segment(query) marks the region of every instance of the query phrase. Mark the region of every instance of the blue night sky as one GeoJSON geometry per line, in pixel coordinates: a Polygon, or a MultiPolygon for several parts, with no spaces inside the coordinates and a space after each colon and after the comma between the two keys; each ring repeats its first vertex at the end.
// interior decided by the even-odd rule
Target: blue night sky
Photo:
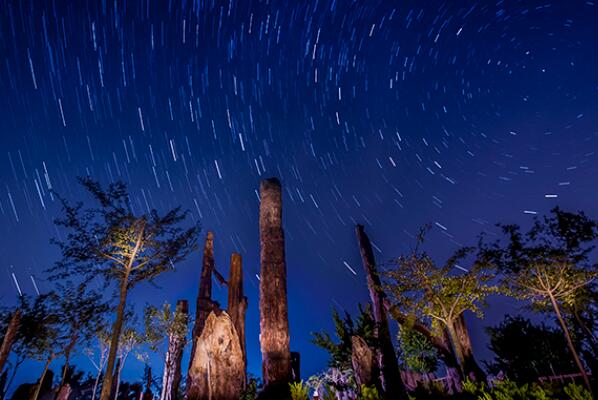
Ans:
{"type": "MultiPolygon", "coordinates": [[[[126,181],[136,207],[164,210],[181,204],[204,229],[214,231],[217,268],[226,275],[231,251],[242,253],[249,306],[247,320],[249,372],[260,374],[258,290],[259,252],[257,191],[260,179],[277,175],[283,182],[291,337],[291,348],[302,353],[302,374],[306,377],[326,367],[327,354],[310,343],[311,331],[331,329],[331,307],[353,311],[368,298],[353,226],[364,223],[382,263],[412,248],[418,227],[430,222],[433,227],[426,248],[440,261],[462,245],[475,244],[479,232],[496,233],[495,222],[529,223],[535,213],[543,214],[556,205],[598,216],[596,193],[598,166],[598,37],[595,33],[598,5],[591,1],[408,1],[344,0],[294,1],[0,0],[0,303],[14,305],[18,293],[11,277],[13,271],[25,293],[35,294],[31,274],[42,292],[53,288],[43,275],[59,255],[49,240],[62,234],[52,224],[60,209],[50,188],[72,200],[86,199],[75,178],[87,174],[103,182],[126,181]]],[[[129,300],[138,307],[188,298],[194,310],[202,256],[198,251],[157,280],[158,288],[143,284],[132,290],[129,300]]],[[[485,321],[469,319],[478,358],[488,357],[483,327],[498,322],[504,313],[522,313],[522,305],[494,298],[485,321]]],[[[28,362],[14,383],[35,380],[42,369],[42,363],[28,362]]],[[[139,380],[144,364],[130,357],[124,373],[126,379],[139,380]]],[[[89,360],[79,355],[77,365],[91,371],[89,360]]],[[[216,297],[225,300],[226,288],[215,284],[216,297]]],[[[159,374],[161,354],[153,356],[153,365],[159,374]]]]}

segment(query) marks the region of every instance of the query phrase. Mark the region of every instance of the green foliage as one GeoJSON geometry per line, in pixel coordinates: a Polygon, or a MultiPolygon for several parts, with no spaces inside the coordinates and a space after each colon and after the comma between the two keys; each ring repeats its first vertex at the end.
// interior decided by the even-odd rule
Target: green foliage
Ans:
{"type": "Polygon", "coordinates": [[[438,362],[438,354],[437,350],[432,344],[428,338],[421,333],[415,330],[407,323],[400,326],[397,336],[399,346],[399,356],[405,367],[416,372],[423,374],[431,372],[437,368],[438,362]]]}
{"type": "Polygon", "coordinates": [[[179,339],[185,341],[188,329],[188,314],[184,312],[177,306],[173,312],[169,303],[165,302],[161,309],[151,305],[147,305],[144,310],[144,319],[146,340],[151,350],[156,351],[160,343],[166,338],[171,336],[175,336],[179,339]]]}
{"type": "Polygon", "coordinates": [[[365,385],[361,385],[360,392],[360,396],[359,394],[358,400],[381,400],[381,397],[376,387],[371,386],[371,387],[365,385]]]}
{"type": "Polygon", "coordinates": [[[564,389],[564,393],[567,395],[570,400],[592,400],[592,395],[584,388],[581,385],[577,385],[573,383],[569,383],[564,389]]]}
{"type": "Polygon", "coordinates": [[[376,342],[374,333],[375,325],[369,304],[364,308],[359,304],[359,312],[356,322],[346,311],[343,318],[336,309],[331,310],[335,328],[335,335],[339,339],[336,343],[328,333],[312,333],[313,337],[312,342],[330,353],[329,366],[333,368],[348,369],[352,367],[351,362],[351,352],[352,346],[351,337],[356,335],[362,337],[370,347],[376,347],[376,342]]]}
{"type": "Polygon", "coordinates": [[[122,181],[104,187],[90,178],[78,178],[79,182],[87,191],[95,202],[95,207],[84,208],[81,202],[74,205],[57,195],[62,204],[63,216],[55,221],[56,225],[66,230],[66,239],[52,241],[61,249],[62,257],[49,271],[53,280],[73,276],[81,277],[87,282],[97,277],[102,277],[107,285],[115,281],[130,288],[142,281],[151,281],[163,272],[172,269],[173,265],[184,258],[195,248],[198,230],[197,225],[187,229],[180,228],[180,223],[186,219],[187,213],[175,208],[162,215],[155,210],[145,213],[136,214],[130,204],[126,186],[122,181]]]}
{"type": "Polygon", "coordinates": [[[522,317],[512,317],[508,316],[498,326],[486,328],[490,339],[489,347],[495,354],[493,361],[487,364],[493,373],[503,372],[511,379],[519,383],[531,382],[536,381],[539,376],[553,375],[553,373],[568,373],[576,368],[571,359],[571,355],[567,349],[567,344],[561,332],[545,325],[533,325],[529,320],[522,317]]]}
{"type": "Polygon", "coordinates": [[[479,400],[557,400],[561,399],[578,400],[591,400],[591,394],[581,386],[571,383],[563,388],[550,385],[543,385],[537,382],[520,385],[512,381],[508,380],[497,382],[491,389],[484,384],[479,384],[466,380],[463,384],[463,397],[479,400]]]}
{"type": "Polygon", "coordinates": [[[247,384],[240,397],[240,400],[255,400],[257,396],[257,392],[259,384],[259,378],[252,377],[248,380],[247,384]]]}
{"type": "Polygon", "coordinates": [[[309,400],[309,386],[305,385],[304,384],[302,380],[301,382],[297,382],[289,383],[289,387],[292,400],[309,400]]]}
{"type": "Polygon", "coordinates": [[[416,248],[411,255],[398,257],[385,274],[385,290],[400,311],[407,315],[411,315],[417,318],[430,320],[434,328],[439,330],[446,326],[451,326],[458,317],[465,311],[470,311],[480,318],[484,316],[482,309],[486,306],[486,300],[489,295],[498,292],[498,288],[489,283],[494,278],[490,270],[481,264],[477,264],[465,272],[457,272],[458,262],[471,253],[472,248],[464,248],[458,251],[448,260],[444,266],[438,266],[426,252],[419,248],[423,244],[424,230],[419,237],[416,248]]]}

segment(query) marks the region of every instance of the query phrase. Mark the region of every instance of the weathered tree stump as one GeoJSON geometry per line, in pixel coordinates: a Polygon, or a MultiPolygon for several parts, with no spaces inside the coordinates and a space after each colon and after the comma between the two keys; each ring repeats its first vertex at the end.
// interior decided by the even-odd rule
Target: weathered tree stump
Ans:
{"type": "Polygon", "coordinates": [[[209,314],[201,335],[197,343],[196,350],[193,356],[193,363],[189,371],[189,375],[197,385],[197,396],[193,399],[202,400],[238,400],[245,385],[245,367],[242,350],[239,338],[231,318],[224,310],[217,316],[213,311],[209,314]]]}
{"type": "Polygon", "coordinates": [[[72,390],[69,384],[67,383],[62,386],[59,391],[57,395],[56,400],[67,400],[69,399],[72,392],[72,390]]]}
{"type": "Polygon", "coordinates": [[[362,337],[358,336],[352,336],[351,339],[352,347],[351,360],[355,378],[358,388],[362,385],[370,386],[377,384],[378,371],[375,353],[368,345],[362,337]]]}
{"type": "Polygon", "coordinates": [[[208,230],[204,248],[202,263],[202,268],[199,287],[199,291],[196,304],[196,317],[192,333],[192,347],[189,368],[189,372],[186,384],[187,400],[199,400],[199,387],[200,383],[193,379],[190,372],[192,366],[194,362],[194,356],[196,353],[197,343],[201,335],[208,316],[212,312],[218,312],[219,308],[217,303],[212,300],[212,278],[215,268],[214,261],[213,238],[213,233],[208,230]]]}
{"type": "Polygon", "coordinates": [[[231,317],[239,338],[243,355],[244,364],[246,365],[246,350],[245,327],[245,316],[247,308],[247,299],[244,295],[243,284],[242,257],[238,254],[234,252],[231,256],[229,277],[228,286],[228,299],[227,312],[231,317]]]}
{"type": "Polygon", "coordinates": [[[284,234],[282,226],[282,199],[280,182],[275,178],[261,181],[260,188],[260,214],[259,218],[260,232],[260,258],[261,262],[260,281],[260,342],[263,361],[262,365],[264,386],[263,398],[274,398],[272,392],[288,390],[288,383],[291,378],[291,363],[288,315],[284,234]],[[274,391],[274,387],[280,388],[274,391]]]}
{"type": "Polygon", "coordinates": [[[486,382],[486,375],[475,359],[473,352],[472,344],[466,324],[464,314],[461,314],[455,323],[455,331],[456,331],[459,343],[454,344],[460,346],[461,351],[463,358],[463,363],[462,367],[463,375],[468,378],[480,382],[486,382]]]}
{"type": "Polygon", "coordinates": [[[387,399],[407,399],[406,389],[401,379],[398,363],[390,335],[389,325],[384,304],[385,296],[377,269],[371,244],[366,234],[362,225],[356,225],[356,233],[368,286],[373,310],[373,314],[376,325],[375,333],[379,343],[378,360],[378,364],[380,371],[381,384],[387,399]]]}

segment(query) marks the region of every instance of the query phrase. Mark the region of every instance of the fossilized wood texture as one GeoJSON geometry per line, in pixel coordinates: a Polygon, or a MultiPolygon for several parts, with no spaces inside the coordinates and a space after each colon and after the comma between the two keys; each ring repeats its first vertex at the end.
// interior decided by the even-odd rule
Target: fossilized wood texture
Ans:
{"type": "Polygon", "coordinates": [[[198,391],[194,397],[188,397],[188,400],[238,400],[244,387],[245,381],[245,365],[239,337],[230,316],[225,312],[221,312],[218,316],[212,311],[207,319],[202,333],[198,341],[189,375],[198,385],[198,391]]]}
{"type": "Polygon", "coordinates": [[[260,258],[261,262],[260,283],[260,342],[263,362],[262,367],[264,384],[266,388],[270,385],[285,386],[291,377],[290,339],[289,335],[284,234],[282,226],[282,211],[281,188],[280,182],[273,178],[262,181],[260,185],[260,214],[259,218],[260,232],[260,258]]]}
{"type": "Polygon", "coordinates": [[[376,265],[371,243],[362,225],[356,225],[356,233],[364,268],[367,279],[367,283],[372,304],[373,314],[376,325],[376,334],[379,344],[379,350],[377,356],[381,383],[387,399],[407,399],[406,389],[401,379],[398,363],[392,342],[390,332],[384,301],[385,297],[376,265]]]}
{"type": "Polygon", "coordinates": [[[376,378],[378,374],[377,369],[375,352],[370,348],[362,337],[358,336],[352,336],[351,340],[352,346],[351,360],[355,378],[358,386],[364,385],[368,386],[375,385],[377,380],[376,378]]]}
{"type": "Polygon", "coordinates": [[[243,282],[242,257],[238,254],[234,252],[231,256],[229,277],[228,286],[228,299],[227,312],[230,316],[232,320],[240,340],[241,347],[243,354],[244,363],[246,366],[246,350],[245,327],[245,316],[247,308],[247,299],[244,295],[243,282]]]}
{"type": "Polygon", "coordinates": [[[70,397],[72,391],[70,386],[67,382],[67,384],[63,385],[59,391],[57,395],[56,400],[68,400],[70,397]]]}
{"type": "Polygon", "coordinates": [[[455,320],[455,330],[459,341],[458,345],[460,346],[463,358],[463,363],[462,367],[464,376],[470,379],[480,382],[486,382],[486,375],[474,358],[472,345],[471,341],[463,313],[455,320]]]}
{"type": "Polygon", "coordinates": [[[7,359],[9,355],[13,344],[16,338],[20,322],[21,314],[20,309],[16,309],[12,316],[10,321],[4,334],[4,338],[0,347],[0,373],[2,372],[7,359]]]}
{"type": "MultiPolygon", "coordinates": [[[[165,361],[162,384],[162,390],[160,400],[173,400],[177,399],[178,391],[182,376],[181,371],[181,361],[185,344],[185,338],[171,333],[168,339],[168,349],[166,354],[165,361]]],[[[185,322],[188,321],[188,302],[185,300],[179,300],[177,303],[177,311],[181,313],[185,316],[185,322]]]]}
{"type": "MultiPolygon", "coordinates": [[[[199,286],[199,291],[196,303],[196,316],[194,326],[192,332],[192,345],[189,370],[194,361],[193,359],[197,345],[197,342],[202,332],[208,316],[212,311],[217,312],[219,309],[218,304],[212,300],[212,278],[215,267],[214,260],[213,237],[213,233],[208,230],[205,242],[202,263],[202,268],[199,286]]],[[[187,399],[196,399],[199,382],[194,381],[189,372],[186,385],[187,399]]]]}

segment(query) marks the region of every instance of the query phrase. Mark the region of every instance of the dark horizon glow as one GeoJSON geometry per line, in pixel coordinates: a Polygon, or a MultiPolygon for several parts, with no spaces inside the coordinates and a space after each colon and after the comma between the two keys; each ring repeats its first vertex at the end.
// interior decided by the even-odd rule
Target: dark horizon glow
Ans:
{"type": "MultiPolygon", "coordinates": [[[[275,175],[282,180],[292,350],[300,352],[304,378],[326,368],[327,354],[310,343],[311,331],[332,330],[331,307],[355,312],[368,298],[353,227],[362,222],[373,242],[379,263],[412,249],[418,229],[428,222],[433,226],[426,248],[441,262],[460,246],[475,244],[478,233],[496,234],[495,222],[527,223],[557,205],[597,217],[596,184],[598,137],[598,66],[597,5],[592,1],[419,2],[415,1],[126,1],[4,1],[0,8],[0,203],[1,305],[14,305],[17,295],[13,272],[23,292],[35,294],[34,281],[42,293],[52,288],[43,273],[59,256],[48,240],[61,234],[51,223],[60,211],[51,189],[74,201],[86,199],[75,177],[89,175],[105,183],[122,180],[129,184],[134,208],[164,210],[181,204],[203,228],[201,243],[207,230],[215,231],[216,268],[227,275],[230,252],[242,254],[249,305],[247,323],[249,373],[260,375],[258,290],[259,252],[257,188],[261,179],[275,175]]],[[[129,297],[136,307],[188,299],[193,316],[201,263],[201,250],[155,281],[161,288],[144,285],[134,288],[129,297]]],[[[469,319],[478,359],[489,358],[483,327],[497,323],[505,313],[525,313],[521,304],[495,298],[484,321],[469,319]]],[[[27,361],[12,386],[37,379],[43,365],[27,361]]],[[[144,365],[130,357],[123,379],[139,381],[144,365]]],[[[79,368],[91,371],[91,365],[83,354],[74,359],[79,368]]],[[[215,283],[216,297],[225,305],[226,289],[215,283]]],[[[154,372],[161,374],[161,355],[152,356],[154,372]]],[[[188,348],[182,366],[188,365],[188,348]]]]}

